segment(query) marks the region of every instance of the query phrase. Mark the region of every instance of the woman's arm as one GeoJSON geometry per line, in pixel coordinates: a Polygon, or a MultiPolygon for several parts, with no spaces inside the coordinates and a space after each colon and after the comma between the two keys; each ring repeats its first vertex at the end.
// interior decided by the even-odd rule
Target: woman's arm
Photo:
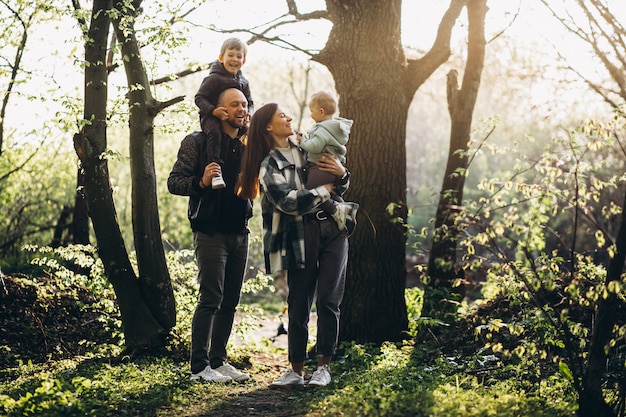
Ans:
{"type": "Polygon", "coordinates": [[[293,177],[290,182],[286,175],[292,176],[296,174],[293,167],[287,167],[283,170],[279,169],[274,159],[270,156],[262,162],[260,170],[260,182],[263,190],[267,198],[275,205],[278,210],[290,215],[302,215],[309,212],[322,203],[330,198],[330,190],[334,187],[331,183],[309,190],[295,188],[295,180],[293,177]]]}
{"type": "Polygon", "coordinates": [[[350,172],[341,163],[337,157],[325,151],[317,161],[318,168],[322,171],[330,173],[337,177],[335,192],[340,195],[343,195],[349,187],[350,183],[350,172]]]}

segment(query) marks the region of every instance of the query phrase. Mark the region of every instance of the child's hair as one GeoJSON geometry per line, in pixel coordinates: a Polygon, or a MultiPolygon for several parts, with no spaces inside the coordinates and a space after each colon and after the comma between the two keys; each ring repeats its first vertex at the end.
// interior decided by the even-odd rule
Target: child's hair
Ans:
{"type": "Polygon", "coordinates": [[[221,46],[220,55],[224,55],[228,49],[233,49],[238,50],[243,52],[244,58],[247,54],[247,44],[239,38],[232,37],[225,40],[221,46]]]}
{"type": "Polygon", "coordinates": [[[312,104],[324,109],[327,115],[332,115],[336,113],[337,109],[337,103],[338,101],[335,95],[328,91],[322,90],[312,94],[309,101],[311,105],[312,104]]]}

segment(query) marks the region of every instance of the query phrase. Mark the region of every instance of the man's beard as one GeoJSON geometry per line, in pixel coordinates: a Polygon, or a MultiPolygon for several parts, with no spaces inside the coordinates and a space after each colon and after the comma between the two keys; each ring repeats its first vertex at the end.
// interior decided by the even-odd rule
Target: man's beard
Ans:
{"type": "Polygon", "coordinates": [[[230,118],[226,121],[231,127],[236,128],[241,128],[243,125],[243,118],[241,122],[240,123],[238,118],[230,118]]]}

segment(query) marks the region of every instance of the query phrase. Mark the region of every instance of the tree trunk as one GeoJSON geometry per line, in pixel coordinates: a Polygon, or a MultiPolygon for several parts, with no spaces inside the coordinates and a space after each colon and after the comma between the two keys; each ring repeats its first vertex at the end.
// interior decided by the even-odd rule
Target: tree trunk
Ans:
{"type": "Polygon", "coordinates": [[[123,19],[114,19],[113,22],[122,51],[128,86],[131,172],[132,186],[132,216],[135,247],[139,272],[139,281],[144,301],[160,325],[168,331],[176,324],[176,306],[162,242],[157,200],[156,177],[154,162],[154,137],[153,133],[154,119],[158,113],[160,104],[153,99],[147,75],[141,59],[139,48],[134,29],[134,10],[139,10],[140,0],[133,11],[126,9],[123,2],[115,4],[123,19]]]}
{"type": "Polygon", "coordinates": [[[103,156],[107,146],[106,131],[107,81],[108,76],[105,64],[105,56],[110,23],[108,16],[110,9],[110,0],[94,0],[91,20],[85,46],[85,62],[90,64],[85,66],[85,126],[74,137],[75,150],[80,159],[85,178],[85,195],[98,244],[98,252],[103,263],[105,272],[115,291],[121,316],[126,346],[131,349],[162,345],[167,332],[158,324],[142,300],[142,296],[120,232],[109,177],[107,160],[103,156]]]}
{"type": "MultiPolygon", "coordinates": [[[[620,302],[615,292],[609,291],[606,298],[600,297],[593,325],[586,368],[582,380],[582,388],[578,401],[579,409],[577,414],[581,417],[588,416],[611,417],[616,414],[606,402],[602,393],[603,380],[606,370],[608,348],[613,332],[613,328],[616,322],[616,313],[620,302]]],[[[622,206],[622,219],[616,242],[617,252],[614,258],[609,262],[605,284],[608,288],[612,281],[616,283],[621,282],[626,258],[626,194],[622,206]]]]}
{"type": "Polygon", "coordinates": [[[333,27],[326,46],[314,59],[328,67],[334,77],[342,115],[355,121],[348,146],[348,167],[352,173],[351,187],[345,199],[359,203],[358,226],[350,239],[351,246],[345,296],[342,306],[340,339],[361,342],[376,342],[399,340],[409,325],[404,297],[406,273],[404,266],[406,246],[405,226],[407,217],[406,194],[406,128],[409,105],[417,89],[449,56],[449,34],[465,2],[452,0],[450,9],[444,17],[438,38],[430,52],[420,60],[407,63],[401,43],[400,32],[401,0],[389,0],[382,8],[378,2],[352,0],[348,6],[344,0],[326,0],[328,15],[333,27]]]}
{"type": "Polygon", "coordinates": [[[69,223],[68,221],[72,212],[73,208],[68,205],[64,205],[62,209],[56,224],[54,228],[53,237],[51,242],[49,246],[53,248],[57,248],[67,243],[64,237],[64,233],[69,230],[69,223]]]}
{"type": "Polygon", "coordinates": [[[73,243],[76,244],[88,245],[90,243],[89,234],[89,216],[87,204],[85,196],[85,177],[84,170],[79,168],[77,175],[77,188],[75,198],[75,202],[73,210],[72,223],[72,231],[73,243]]]}
{"type": "MultiPolygon", "coordinates": [[[[431,280],[429,288],[436,289],[450,290],[452,281],[457,277],[462,277],[463,272],[456,268],[456,253],[463,212],[462,204],[464,187],[469,165],[468,155],[472,118],[480,84],[481,75],[484,63],[485,46],[484,25],[487,9],[486,0],[469,0],[467,4],[469,28],[468,56],[462,86],[458,89],[457,72],[453,70],[449,72],[447,80],[448,104],[451,121],[450,147],[436,215],[433,242],[428,265],[428,274],[431,280]]],[[[441,300],[434,299],[427,303],[431,296],[425,293],[424,315],[437,315],[437,310],[441,310],[441,300]]],[[[445,295],[445,291],[436,293],[445,295]]]]}

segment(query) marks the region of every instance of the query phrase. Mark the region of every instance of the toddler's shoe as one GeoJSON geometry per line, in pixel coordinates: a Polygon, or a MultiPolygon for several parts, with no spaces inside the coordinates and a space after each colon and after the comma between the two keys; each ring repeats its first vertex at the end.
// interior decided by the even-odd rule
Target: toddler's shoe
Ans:
{"type": "Polygon", "coordinates": [[[336,222],[338,226],[339,230],[343,230],[347,229],[348,236],[352,234],[356,225],[356,216],[359,206],[357,203],[349,202],[345,202],[343,203],[338,203],[335,211],[332,215],[332,217],[336,222]]]}

